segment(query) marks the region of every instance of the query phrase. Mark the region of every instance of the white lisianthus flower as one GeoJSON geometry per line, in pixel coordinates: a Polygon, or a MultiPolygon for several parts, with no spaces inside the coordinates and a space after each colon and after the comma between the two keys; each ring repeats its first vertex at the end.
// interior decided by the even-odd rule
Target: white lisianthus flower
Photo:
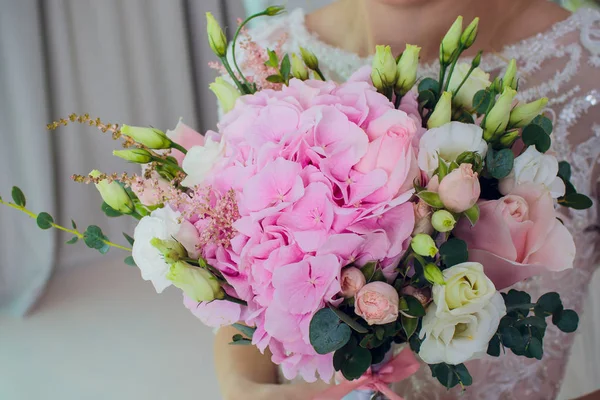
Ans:
{"type": "Polygon", "coordinates": [[[195,146],[189,149],[182,163],[182,168],[187,175],[181,183],[187,187],[193,187],[203,182],[207,175],[218,161],[223,157],[225,148],[224,147],[224,141],[217,142],[208,137],[207,136],[204,146],[195,146]]]}
{"type": "MultiPolygon", "coordinates": [[[[485,89],[491,85],[490,75],[477,66],[472,72],[467,80],[454,97],[453,102],[465,108],[469,109],[473,107],[473,98],[478,91],[485,89]]],[[[456,65],[449,84],[448,91],[454,93],[464,79],[471,67],[471,64],[465,63],[460,63],[456,65]]]]}
{"type": "Polygon", "coordinates": [[[427,308],[427,313],[423,319],[423,323],[420,335],[423,340],[420,348],[419,355],[427,364],[435,364],[444,362],[453,365],[457,365],[469,360],[481,357],[486,353],[489,342],[497,330],[500,320],[506,313],[504,301],[500,293],[494,292],[485,306],[476,312],[458,315],[447,315],[442,318],[438,317],[439,305],[434,302],[427,308]]]}
{"type": "Polygon", "coordinates": [[[432,293],[433,301],[437,306],[436,317],[441,318],[447,316],[455,316],[474,313],[485,307],[497,291],[493,283],[484,273],[482,264],[475,262],[465,262],[453,266],[443,271],[445,285],[441,285],[435,284],[432,289],[432,293]]]}
{"type": "Polygon", "coordinates": [[[140,220],[134,232],[134,242],[132,250],[132,255],[136,265],[140,268],[143,280],[148,280],[152,282],[157,292],[160,293],[173,283],[167,277],[170,267],[165,261],[162,252],[150,243],[155,238],[163,240],[171,240],[176,236],[180,229],[180,225],[178,221],[180,213],[167,206],[153,211],[150,216],[146,216],[140,220]]]}
{"type": "Polygon", "coordinates": [[[418,166],[431,177],[439,165],[439,161],[438,156],[447,162],[455,161],[460,154],[466,151],[471,151],[479,153],[483,158],[486,155],[488,146],[486,141],[483,138],[483,131],[478,125],[463,123],[454,121],[429,130],[422,136],[419,145],[418,166]]]}
{"type": "Polygon", "coordinates": [[[507,195],[517,186],[528,183],[538,184],[542,184],[549,190],[552,197],[557,198],[565,195],[565,185],[561,178],[557,176],[559,167],[557,159],[553,156],[549,154],[543,154],[536,150],[535,146],[529,146],[526,151],[515,159],[513,169],[507,177],[500,180],[499,185],[499,190],[503,195],[507,195]]]}

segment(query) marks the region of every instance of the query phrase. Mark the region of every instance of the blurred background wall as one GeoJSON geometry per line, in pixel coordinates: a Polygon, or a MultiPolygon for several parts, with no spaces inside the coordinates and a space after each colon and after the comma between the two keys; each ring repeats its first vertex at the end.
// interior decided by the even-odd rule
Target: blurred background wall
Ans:
{"type": "MultiPolygon", "coordinates": [[[[59,223],[69,227],[71,217],[82,227],[97,223],[115,242],[124,243],[121,232],[132,232],[133,226],[127,219],[107,221],[99,206],[101,200],[93,187],[71,182],[71,173],[86,174],[95,167],[105,172],[137,171],[110,154],[119,144],[92,127],[70,125],[52,133],[44,130],[47,123],[73,113],[87,113],[106,122],[151,125],[164,130],[174,127],[180,118],[201,132],[216,125],[216,101],[206,88],[216,75],[206,64],[215,59],[205,41],[205,11],[211,11],[231,33],[237,18],[260,10],[269,5],[280,4],[312,10],[332,2],[326,0],[31,0],[0,0],[0,195],[9,200],[12,185],[18,184],[27,196],[29,209],[50,212],[59,223]]],[[[63,243],[71,236],[38,229],[33,221],[12,210],[0,206],[0,348],[0,399],[177,399],[182,398],[219,399],[212,367],[211,334],[182,306],[178,290],[157,296],[150,284],[139,279],[139,270],[124,265],[117,249],[104,257],[80,244],[69,247],[63,243]],[[30,315],[25,320],[7,316],[30,315]]],[[[565,0],[566,5],[573,8],[586,0],[565,0]]]]}

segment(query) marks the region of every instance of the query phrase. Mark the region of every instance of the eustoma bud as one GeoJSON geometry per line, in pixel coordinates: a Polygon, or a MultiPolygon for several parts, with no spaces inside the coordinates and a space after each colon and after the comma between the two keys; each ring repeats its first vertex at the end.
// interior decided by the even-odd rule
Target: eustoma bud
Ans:
{"type": "Polygon", "coordinates": [[[519,132],[518,130],[514,130],[506,133],[501,137],[500,137],[499,141],[500,143],[503,147],[508,148],[512,147],[512,146],[519,136],[519,132]]]}
{"type": "Polygon", "coordinates": [[[293,76],[298,79],[303,80],[307,80],[309,77],[309,73],[308,69],[300,58],[294,53],[292,53],[291,60],[291,71],[293,76]]]}
{"type": "Polygon", "coordinates": [[[475,40],[477,36],[478,30],[479,18],[477,17],[469,24],[462,34],[459,42],[463,45],[464,49],[471,47],[475,40]]]}
{"type": "Polygon", "coordinates": [[[218,57],[222,58],[226,56],[227,48],[227,40],[225,35],[219,24],[212,14],[213,13],[207,12],[206,14],[208,38],[209,44],[212,50],[218,57]]]}
{"type": "Polygon", "coordinates": [[[179,261],[171,265],[170,269],[166,276],[174,285],[184,291],[186,295],[196,302],[209,302],[216,299],[221,299],[225,298],[225,293],[216,277],[205,269],[192,266],[183,261],[179,261]]]}
{"type": "Polygon", "coordinates": [[[509,126],[518,128],[523,127],[527,125],[537,116],[544,110],[548,102],[548,98],[544,97],[529,103],[523,104],[519,104],[511,111],[509,121],[509,126]]]}
{"type": "Polygon", "coordinates": [[[275,16],[280,14],[284,12],[285,8],[286,7],[280,6],[270,6],[266,8],[264,12],[267,16],[275,16]]]}
{"type": "MultiPolygon", "coordinates": [[[[135,211],[134,205],[130,197],[123,187],[116,181],[109,182],[106,178],[94,184],[95,185],[105,203],[115,210],[125,214],[129,214],[135,211]]],[[[97,170],[93,170],[89,175],[93,178],[97,178],[101,176],[101,172],[97,170]]]]}
{"type": "Polygon", "coordinates": [[[410,91],[416,82],[419,57],[420,47],[408,44],[407,44],[405,50],[401,56],[397,66],[398,75],[398,79],[396,83],[396,90],[403,95],[410,91]]]}
{"type": "Polygon", "coordinates": [[[122,134],[129,137],[135,141],[151,149],[166,149],[170,148],[172,143],[170,139],[166,136],[164,132],[154,128],[139,127],[135,127],[127,125],[123,125],[121,129],[122,134]]]}
{"type": "Polygon", "coordinates": [[[411,247],[416,254],[423,256],[427,256],[432,257],[437,254],[438,250],[432,237],[426,234],[418,234],[412,238],[411,243],[411,247]]]}
{"type": "Polygon", "coordinates": [[[462,33],[462,29],[463,17],[459,16],[452,25],[444,37],[441,44],[440,49],[440,60],[443,65],[447,65],[452,62],[455,50],[456,51],[459,46],[462,33]]]}
{"type": "Polygon", "coordinates": [[[371,76],[373,84],[377,89],[381,90],[392,87],[395,85],[397,78],[397,69],[395,60],[392,54],[390,46],[377,45],[376,48],[376,53],[373,60],[371,76]]]}
{"type": "Polygon", "coordinates": [[[490,141],[499,134],[501,134],[505,131],[509,121],[510,112],[513,100],[516,95],[516,91],[509,87],[505,87],[495,104],[485,118],[484,133],[484,138],[486,141],[490,141]]]}
{"type": "Polygon", "coordinates": [[[427,125],[429,129],[438,127],[450,122],[451,120],[451,111],[452,93],[448,92],[443,92],[438,102],[435,107],[434,111],[428,121],[427,125]]]}
{"type": "Polygon", "coordinates": [[[164,260],[167,264],[172,264],[178,261],[182,258],[187,256],[187,253],[185,249],[180,243],[176,241],[171,239],[167,240],[162,240],[158,238],[154,238],[150,240],[150,244],[162,253],[164,260]]]}
{"type": "Polygon", "coordinates": [[[229,112],[235,105],[236,100],[240,97],[240,93],[237,88],[232,85],[226,81],[221,77],[217,77],[213,83],[209,84],[209,89],[215,94],[222,109],[224,113],[229,112]]]}
{"type": "Polygon", "coordinates": [[[438,266],[432,263],[428,263],[424,268],[424,275],[427,280],[431,283],[434,284],[445,285],[445,283],[443,275],[441,271],[438,266]]]}
{"type": "Polygon", "coordinates": [[[145,164],[152,161],[152,156],[147,150],[141,149],[132,149],[130,150],[117,150],[113,151],[113,155],[128,161],[141,164],[145,164]]]}
{"type": "Polygon", "coordinates": [[[515,59],[511,59],[508,65],[505,73],[502,79],[503,87],[503,88],[508,87],[509,87],[516,90],[517,86],[517,76],[516,78],[517,68],[516,61],[515,59]]]}
{"type": "Polygon", "coordinates": [[[434,212],[431,218],[431,223],[434,229],[440,232],[448,232],[454,228],[456,221],[454,217],[451,213],[446,210],[439,210],[434,212]]]}
{"type": "Polygon", "coordinates": [[[306,66],[310,69],[315,71],[319,69],[319,63],[317,58],[315,54],[308,50],[302,47],[300,47],[301,56],[306,66]]]}

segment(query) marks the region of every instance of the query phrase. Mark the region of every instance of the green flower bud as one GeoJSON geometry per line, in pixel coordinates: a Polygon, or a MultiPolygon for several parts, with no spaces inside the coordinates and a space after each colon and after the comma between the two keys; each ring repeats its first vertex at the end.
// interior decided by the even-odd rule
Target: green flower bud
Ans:
{"type": "Polygon", "coordinates": [[[165,134],[165,133],[155,128],[135,127],[127,125],[122,125],[121,130],[122,134],[129,137],[135,141],[151,149],[167,149],[171,147],[171,142],[165,134]]]}
{"type": "Polygon", "coordinates": [[[207,12],[206,14],[208,38],[209,44],[212,50],[218,57],[222,58],[226,56],[227,50],[227,40],[225,35],[219,24],[212,14],[213,13],[207,12]]]}
{"type": "Polygon", "coordinates": [[[537,100],[523,105],[519,104],[511,111],[509,121],[509,126],[518,128],[523,127],[527,125],[544,110],[548,102],[548,98],[544,97],[537,100]]]}
{"type": "Polygon", "coordinates": [[[484,139],[488,142],[498,135],[503,133],[506,129],[508,124],[513,100],[517,92],[513,89],[509,87],[505,87],[504,90],[497,100],[495,104],[485,118],[484,135],[484,139]]]}
{"type": "Polygon", "coordinates": [[[303,62],[301,58],[300,58],[294,53],[292,53],[291,60],[291,69],[292,75],[296,78],[304,81],[309,78],[309,71],[303,62]]]}
{"type": "Polygon", "coordinates": [[[439,210],[434,212],[432,216],[431,222],[433,227],[439,232],[448,232],[454,228],[456,221],[454,217],[449,211],[445,210],[439,210]]]}
{"type": "Polygon", "coordinates": [[[186,257],[187,253],[184,247],[180,243],[175,240],[170,239],[168,240],[162,240],[158,238],[153,238],[150,240],[150,244],[161,252],[167,264],[172,264],[179,261],[182,257],[186,257]]]}
{"type": "Polygon", "coordinates": [[[508,148],[513,147],[512,146],[519,136],[519,132],[518,130],[514,130],[506,133],[499,139],[500,144],[505,148],[508,148]]]}
{"type": "Polygon", "coordinates": [[[458,49],[461,38],[462,32],[462,27],[463,17],[459,16],[452,25],[444,37],[441,44],[440,49],[440,58],[441,64],[446,65],[450,64],[453,60],[454,52],[458,49]]]}
{"type": "Polygon", "coordinates": [[[237,88],[231,84],[221,77],[217,77],[213,83],[209,84],[209,89],[215,94],[222,109],[225,114],[234,108],[236,101],[241,95],[237,88]]]}
{"type": "Polygon", "coordinates": [[[517,86],[517,76],[516,78],[517,70],[516,59],[511,59],[508,65],[505,73],[502,79],[503,88],[508,87],[516,90],[517,86]]]}
{"type": "Polygon", "coordinates": [[[428,121],[427,125],[429,129],[441,126],[451,121],[451,114],[452,92],[443,92],[438,102],[435,107],[434,111],[430,117],[428,121]]]}
{"type": "Polygon", "coordinates": [[[407,44],[404,52],[403,52],[397,65],[397,73],[398,79],[396,83],[396,90],[403,95],[410,91],[417,79],[417,71],[419,59],[419,53],[421,48],[417,46],[407,44]]]}
{"type": "Polygon", "coordinates": [[[424,268],[424,275],[427,280],[432,284],[445,285],[444,277],[441,271],[438,266],[432,263],[428,263],[424,268]]]}
{"type": "Polygon", "coordinates": [[[202,268],[192,266],[182,261],[179,261],[171,265],[170,269],[166,276],[174,285],[184,291],[185,294],[193,300],[199,302],[209,302],[216,299],[222,299],[226,296],[216,277],[207,270],[202,268]]]}
{"type": "Polygon", "coordinates": [[[319,69],[319,63],[317,58],[315,54],[308,50],[300,46],[300,50],[302,59],[307,67],[312,70],[316,70],[319,69]]]}
{"type": "Polygon", "coordinates": [[[432,237],[426,234],[417,234],[412,238],[411,243],[411,247],[416,254],[423,256],[427,256],[432,257],[437,254],[438,250],[432,237]]]}
{"type": "Polygon", "coordinates": [[[395,85],[397,78],[397,68],[395,60],[392,54],[390,46],[377,45],[376,48],[376,53],[373,60],[371,76],[373,84],[377,89],[381,90],[392,87],[395,85]]]}
{"type": "Polygon", "coordinates": [[[469,48],[474,42],[477,36],[478,30],[479,19],[477,16],[467,27],[462,34],[460,40],[461,43],[465,49],[469,48]]]}
{"type": "Polygon", "coordinates": [[[482,51],[479,51],[473,60],[471,64],[473,68],[475,68],[479,67],[480,63],[481,63],[482,51]]]}
{"type": "Polygon", "coordinates": [[[117,150],[113,151],[113,155],[128,161],[141,164],[146,164],[152,161],[152,156],[147,150],[141,149],[131,149],[129,150],[117,150]]]}
{"type": "MultiPolygon", "coordinates": [[[[95,185],[105,203],[106,203],[112,208],[124,214],[129,214],[136,210],[130,197],[122,186],[116,181],[109,182],[108,178],[98,181],[95,185]]],[[[89,176],[96,178],[100,177],[102,174],[99,170],[94,170],[90,172],[89,176]]]]}
{"type": "Polygon", "coordinates": [[[264,12],[267,16],[275,16],[280,14],[284,12],[285,11],[285,7],[281,6],[269,6],[271,7],[267,7],[264,12]]]}

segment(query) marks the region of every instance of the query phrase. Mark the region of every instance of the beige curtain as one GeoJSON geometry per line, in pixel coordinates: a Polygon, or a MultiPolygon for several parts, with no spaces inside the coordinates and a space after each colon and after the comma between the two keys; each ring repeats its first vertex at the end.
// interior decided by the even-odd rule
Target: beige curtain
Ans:
{"type": "MultiPolygon", "coordinates": [[[[89,224],[99,225],[110,238],[124,244],[121,232],[132,232],[133,223],[125,219],[107,220],[100,210],[101,199],[93,187],[74,183],[69,179],[72,174],[86,174],[95,167],[106,172],[134,171],[138,168],[111,156],[111,151],[120,145],[91,127],[72,125],[52,133],[45,130],[47,122],[73,113],[87,113],[108,122],[149,125],[165,129],[174,127],[180,117],[201,131],[215,126],[217,105],[207,87],[215,75],[206,64],[214,59],[205,41],[205,12],[210,11],[226,25],[235,26],[235,19],[244,15],[241,0],[0,0],[0,172],[0,196],[8,201],[12,185],[19,185],[26,194],[29,208],[35,212],[47,211],[61,224],[69,226],[72,217],[82,231],[89,224]]],[[[64,244],[71,235],[38,229],[34,221],[12,210],[0,206],[0,307],[18,315],[26,314],[41,294],[54,268],[63,269],[84,267],[101,256],[81,243],[71,246],[64,244]]],[[[110,250],[115,257],[125,257],[117,250],[110,250]]]]}

